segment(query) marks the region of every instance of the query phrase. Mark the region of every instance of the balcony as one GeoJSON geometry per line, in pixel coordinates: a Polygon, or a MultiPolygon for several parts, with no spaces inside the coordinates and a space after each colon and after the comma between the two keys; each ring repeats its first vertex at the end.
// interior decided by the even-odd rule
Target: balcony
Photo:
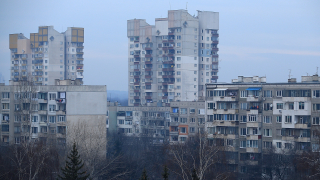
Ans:
{"type": "Polygon", "coordinates": [[[140,96],[134,96],[134,99],[140,99],[140,96]]]}
{"type": "Polygon", "coordinates": [[[295,142],[310,142],[310,137],[295,137],[295,142]]]}
{"type": "Polygon", "coordinates": [[[311,98],[309,97],[282,97],[282,101],[285,102],[307,102],[311,100],[311,98]]]}
{"type": "Polygon", "coordinates": [[[152,61],[145,61],[145,64],[152,64],[152,61]]]}
{"type": "Polygon", "coordinates": [[[67,103],[66,102],[66,99],[56,99],[56,103],[63,104],[67,103]]]}
{"type": "Polygon", "coordinates": [[[47,103],[47,99],[38,99],[38,103],[47,103]]]}
{"type": "Polygon", "coordinates": [[[152,71],[152,68],[145,68],[145,71],[152,71]]]}
{"type": "Polygon", "coordinates": [[[261,135],[257,134],[247,134],[246,137],[247,140],[257,140],[261,139],[261,135]]]}
{"type": "Polygon", "coordinates": [[[260,96],[250,96],[252,97],[247,97],[247,101],[250,102],[258,102],[262,101],[262,97],[260,96]]]}
{"type": "Polygon", "coordinates": [[[152,97],[150,96],[145,96],[145,99],[152,99],[152,97]]]}
{"type": "Polygon", "coordinates": [[[134,55],[134,58],[140,58],[140,57],[139,53],[138,55],[134,55]]]}
{"type": "Polygon", "coordinates": [[[152,57],[152,55],[150,54],[145,54],[145,57],[148,58],[152,57]]]}
{"type": "Polygon", "coordinates": [[[77,66],[77,71],[83,71],[83,66],[77,66]]]}
{"type": "Polygon", "coordinates": [[[140,91],[140,89],[135,89],[134,91],[135,93],[139,93],[140,91]]]}
{"type": "Polygon", "coordinates": [[[216,112],[216,114],[235,114],[239,112],[239,110],[237,109],[217,109],[216,112]]]}
{"type": "Polygon", "coordinates": [[[310,122],[309,124],[295,124],[295,128],[300,129],[309,129],[311,126],[310,122]]]}
{"type": "Polygon", "coordinates": [[[225,102],[223,101],[228,102],[233,102],[238,101],[238,97],[234,96],[223,96],[219,97],[215,96],[214,98],[213,96],[213,101],[220,101],[225,102]]]}
{"type": "Polygon", "coordinates": [[[40,115],[47,115],[47,110],[39,110],[38,113],[40,115]]]}
{"type": "Polygon", "coordinates": [[[56,115],[66,115],[66,111],[64,110],[57,110],[56,113],[56,115]]]}
{"type": "Polygon", "coordinates": [[[219,51],[219,48],[212,48],[212,51],[219,51]]]}
{"type": "Polygon", "coordinates": [[[294,136],[282,136],[282,141],[294,141],[295,137],[294,139],[294,136]]]}
{"type": "Polygon", "coordinates": [[[218,44],[220,42],[218,41],[212,41],[212,44],[218,44]]]}
{"type": "Polygon", "coordinates": [[[246,150],[246,152],[255,153],[259,153],[259,148],[257,148],[247,147],[246,150]]]}

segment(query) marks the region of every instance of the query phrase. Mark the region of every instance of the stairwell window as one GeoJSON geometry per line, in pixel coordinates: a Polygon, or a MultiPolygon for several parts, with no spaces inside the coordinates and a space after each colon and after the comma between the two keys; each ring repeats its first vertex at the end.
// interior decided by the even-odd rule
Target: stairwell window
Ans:
{"type": "Polygon", "coordinates": [[[299,109],[304,109],[305,105],[304,106],[304,102],[299,102],[299,109]]]}
{"type": "Polygon", "coordinates": [[[292,123],[292,116],[285,116],[285,123],[292,123]]]}

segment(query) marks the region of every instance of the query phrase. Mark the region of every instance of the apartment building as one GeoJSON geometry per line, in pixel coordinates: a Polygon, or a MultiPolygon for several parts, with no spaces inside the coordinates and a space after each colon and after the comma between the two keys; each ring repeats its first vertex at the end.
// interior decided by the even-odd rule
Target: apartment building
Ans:
{"type": "Polygon", "coordinates": [[[139,137],[141,136],[146,137],[150,137],[153,139],[153,143],[162,143],[165,141],[169,141],[170,112],[170,107],[151,107],[153,106],[145,107],[127,107],[117,106],[117,103],[108,102],[108,113],[107,128],[108,133],[116,133],[123,134],[127,136],[135,136],[139,137]]]}
{"type": "Polygon", "coordinates": [[[48,144],[54,144],[62,147],[67,143],[79,142],[80,146],[87,141],[89,137],[94,137],[95,140],[90,140],[91,144],[98,140],[100,145],[104,143],[103,148],[105,151],[106,145],[106,114],[107,99],[106,86],[91,86],[75,85],[71,80],[58,82],[62,85],[35,86],[30,84],[21,85],[21,82],[10,85],[0,85],[1,102],[0,115],[1,119],[0,123],[1,129],[0,128],[1,145],[18,144],[24,141],[41,141],[48,144]],[[83,130],[87,133],[82,133],[83,130]]]}
{"type": "Polygon", "coordinates": [[[205,102],[193,102],[184,101],[180,102],[172,102],[170,107],[158,107],[154,106],[136,107],[128,106],[126,107],[118,106],[117,103],[108,102],[108,113],[107,128],[108,133],[119,133],[128,136],[134,136],[139,137],[141,136],[153,138],[154,143],[161,143],[165,141],[170,143],[185,142],[189,138],[191,138],[200,132],[204,132],[205,122],[205,102]]]}
{"type": "Polygon", "coordinates": [[[183,101],[181,102],[172,102],[170,105],[170,116],[171,120],[169,128],[170,141],[171,143],[184,142],[188,139],[192,138],[198,134],[204,132],[205,128],[205,102],[195,101],[196,102],[183,101]]]}
{"type": "Polygon", "coordinates": [[[155,18],[155,25],[150,25],[143,19],[133,19],[127,21],[128,53],[128,98],[128,106],[145,106],[149,103],[153,103],[157,106],[170,106],[170,102],[175,101],[191,101],[204,100],[205,94],[205,83],[216,82],[218,78],[218,48],[219,13],[207,11],[198,11],[198,16],[192,16],[185,10],[168,10],[168,18],[155,18]]]}
{"type": "Polygon", "coordinates": [[[311,149],[314,151],[319,151],[319,146],[316,135],[314,130],[319,130],[320,106],[320,79],[317,74],[313,76],[302,76],[302,81],[298,82],[293,78],[288,80],[288,83],[266,83],[266,77],[244,77],[240,76],[231,83],[226,83],[206,84],[206,90],[207,94],[206,101],[206,120],[205,125],[208,136],[212,140],[215,145],[224,146],[229,157],[234,160],[229,162],[240,172],[246,172],[255,167],[261,159],[263,153],[273,148],[278,152],[294,150],[299,153],[311,149]]]}
{"type": "Polygon", "coordinates": [[[9,35],[9,43],[11,67],[10,80],[14,81],[18,81],[21,79],[27,79],[34,82],[38,85],[55,85],[55,79],[63,80],[67,79],[83,81],[83,58],[84,28],[68,27],[66,31],[61,33],[55,30],[53,26],[39,26],[37,33],[30,33],[30,38],[25,37],[22,33],[12,34],[9,35]]]}

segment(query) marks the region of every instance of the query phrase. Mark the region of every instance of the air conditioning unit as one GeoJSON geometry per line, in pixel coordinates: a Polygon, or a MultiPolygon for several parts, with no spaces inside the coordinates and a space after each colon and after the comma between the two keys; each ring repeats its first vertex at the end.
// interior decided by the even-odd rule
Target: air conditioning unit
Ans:
{"type": "Polygon", "coordinates": [[[279,110],[279,113],[282,113],[282,110],[279,110]]]}

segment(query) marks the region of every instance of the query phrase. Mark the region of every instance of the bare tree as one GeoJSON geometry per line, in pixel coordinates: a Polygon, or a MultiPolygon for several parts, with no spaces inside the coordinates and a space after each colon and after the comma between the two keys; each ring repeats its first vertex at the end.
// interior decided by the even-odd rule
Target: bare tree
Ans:
{"type": "Polygon", "coordinates": [[[223,147],[214,145],[209,142],[205,133],[201,134],[200,133],[193,139],[195,140],[190,140],[184,143],[180,143],[174,144],[168,146],[168,151],[169,161],[168,168],[182,179],[187,180],[192,179],[192,173],[194,169],[199,180],[208,179],[227,179],[229,175],[223,172],[215,171],[215,165],[219,164],[222,162],[219,156],[219,152],[221,152],[224,150],[223,147]]]}

